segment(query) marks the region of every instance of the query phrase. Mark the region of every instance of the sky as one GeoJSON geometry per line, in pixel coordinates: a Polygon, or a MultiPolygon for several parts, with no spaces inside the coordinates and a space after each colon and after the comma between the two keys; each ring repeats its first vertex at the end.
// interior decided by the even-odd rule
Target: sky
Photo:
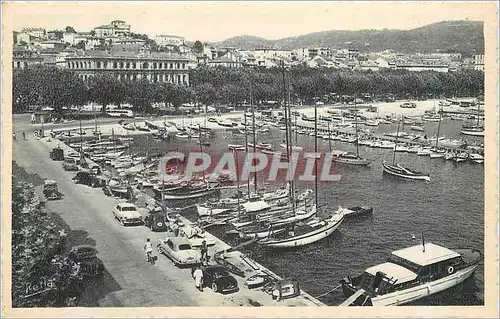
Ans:
{"type": "Polygon", "coordinates": [[[43,3],[9,3],[3,6],[3,14],[9,16],[13,30],[20,30],[24,27],[43,27],[47,29],[63,29],[68,25],[72,26],[78,31],[88,31],[97,26],[108,23],[113,20],[123,20],[131,25],[132,32],[145,33],[152,37],[156,34],[171,34],[185,37],[189,41],[200,40],[210,42],[220,41],[237,35],[252,35],[270,39],[276,39],[327,30],[394,29],[410,29],[445,20],[464,20],[483,21],[488,10],[483,3],[449,2],[420,3],[416,2],[356,2],[242,2],[138,2],[129,3],[119,2],[77,3],[73,2],[43,3]]]}

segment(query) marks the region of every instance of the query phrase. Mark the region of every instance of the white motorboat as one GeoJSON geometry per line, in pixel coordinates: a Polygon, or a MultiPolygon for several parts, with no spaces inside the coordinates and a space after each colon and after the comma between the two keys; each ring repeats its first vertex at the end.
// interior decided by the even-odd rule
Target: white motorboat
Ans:
{"type": "Polygon", "coordinates": [[[420,156],[429,156],[432,152],[433,151],[429,148],[420,148],[422,149],[418,150],[417,155],[420,156]]]}
{"type": "Polygon", "coordinates": [[[344,153],[332,157],[332,161],[337,163],[353,165],[365,166],[370,165],[371,161],[371,160],[364,158],[361,157],[355,153],[346,152],[342,152],[344,153]]]}
{"type": "Polygon", "coordinates": [[[245,150],[245,146],[240,144],[228,144],[228,148],[231,150],[245,150]]]}
{"type": "Polygon", "coordinates": [[[397,152],[408,152],[409,148],[409,147],[405,145],[401,145],[399,144],[394,146],[394,151],[397,152]]]}
{"type": "Polygon", "coordinates": [[[423,131],[425,130],[424,126],[420,125],[414,125],[410,126],[410,129],[414,131],[423,131]]]}
{"type": "Polygon", "coordinates": [[[476,153],[471,153],[470,155],[469,153],[469,158],[472,162],[480,164],[484,163],[484,156],[476,153]]]}
{"type": "MultiPolygon", "coordinates": [[[[293,152],[300,152],[304,149],[300,146],[293,145],[294,146],[291,146],[292,153],[293,152]]],[[[283,143],[284,144],[280,144],[280,147],[285,148],[286,150],[287,146],[287,145],[283,143]]]]}
{"type": "Polygon", "coordinates": [[[176,134],[175,133],[175,137],[179,139],[189,139],[190,137],[190,135],[188,133],[184,132],[180,132],[176,134]]]}
{"type": "Polygon", "coordinates": [[[453,250],[431,243],[422,243],[422,245],[417,245],[392,252],[387,261],[367,269],[361,275],[354,277],[347,277],[341,280],[343,292],[347,299],[340,306],[392,306],[406,304],[453,287],[463,282],[473,274],[482,258],[481,252],[474,249],[457,249],[453,250]]]}
{"type": "Polygon", "coordinates": [[[379,148],[388,149],[394,149],[395,145],[395,143],[390,141],[381,141],[380,144],[379,148]]]}
{"type": "Polygon", "coordinates": [[[472,128],[462,129],[460,133],[464,135],[475,136],[484,136],[484,128],[477,127],[479,128],[472,128]]]}
{"type": "Polygon", "coordinates": [[[456,154],[453,159],[457,163],[466,161],[468,158],[468,154],[463,152],[462,153],[456,154]]]}
{"type": "Polygon", "coordinates": [[[380,122],[381,121],[375,120],[366,120],[364,124],[367,126],[379,126],[380,122]]]}

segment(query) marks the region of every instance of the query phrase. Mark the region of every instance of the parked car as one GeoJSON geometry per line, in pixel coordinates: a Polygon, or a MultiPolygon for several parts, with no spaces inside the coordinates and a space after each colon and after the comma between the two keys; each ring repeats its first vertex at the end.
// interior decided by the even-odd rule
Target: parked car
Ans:
{"type": "Polygon", "coordinates": [[[59,199],[63,197],[63,194],[58,191],[57,181],[46,179],[48,180],[44,180],[43,190],[43,194],[47,200],[54,200],[59,199]]]}
{"type": "Polygon", "coordinates": [[[153,212],[151,213],[145,217],[144,222],[145,226],[149,228],[153,231],[166,231],[168,228],[168,222],[165,217],[165,215],[161,212],[153,212]]]}
{"type": "Polygon", "coordinates": [[[98,251],[93,247],[89,245],[80,245],[72,247],[68,254],[68,258],[76,263],[80,263],[80,273],[84,278],[88,278],[97,277],[102,275],[104,270],[104,264],[97,256],[98,251]]]}
{"type": "Polygon", "coordinates": [[[101,187],[105,186],[107,181],[105,178],[98,176],[92,172],[88,171],[81,171],[76,174],[76,175],[72,180],[77,184],[82,184],[93,187],[101,187]]]}
{"type": "Polygon", "coordinates": [[[237,281],[224,267],[220,266],[206,266],[202,267],[203,273],[203,287],[207,287],[211,288],[214,292],[225,293],[230,293],[237,292],[239,289],[237,281]]]}
{"type": "Polygon", "coordinates": [[[56,147],[52,149],[49,155],[52,160],[57,161],[63,161],[64,159],[64,152],[62,148],[56,147]]]}
{"type": "Polygon", "coordinates": [[[123,226],[127,225],[136,224],[142,224],[143,222],[142,217],[138,211],[137,207],[133,204],[129,203],[120,203],[112,211],[113,215],[123,226]]]}
{"type": "Polygon", "coordinates": [[[64,170],[69,171],[78,171],[79,169],[79,159],[78,159],[71,157],[66,157],[64,160],[63,165],[62,165],[64,170]]]}
{"type": "Polygon", "coordinates": [[[176,266],[183,265],[183,266],[190,265],[201,264],[201,252],[193,248],[190,244],[187,238],[183,237],[171,237],[164,240],[159,240],[157,247],[159,253],[163,254],[173,261],[176,266]]]}

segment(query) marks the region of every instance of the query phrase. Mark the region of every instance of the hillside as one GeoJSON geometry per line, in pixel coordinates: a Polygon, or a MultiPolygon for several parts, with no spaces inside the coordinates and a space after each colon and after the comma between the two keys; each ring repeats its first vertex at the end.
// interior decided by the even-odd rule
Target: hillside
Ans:
{"type": "Polygon", "coordinates": [[[378,30],[343,31],[337,30],[318,32],[295,37],[290,37],[277,40],[269,40],[259,37],[243,35],[231,38],[214,44],[219,47],[237,47],[243,49],[251,49],[259,47],[270,47],[286,49],[320,46],[334,48],[351,47],[356,48],[363,52],[374,52],[389,49],[404,53],[417,52],[424,53],[454,51],[469,55],[479,52],[484,52],[483,22],[474,21],[444,21],[409,30],[390,30],[386,29],[378,30]]]}

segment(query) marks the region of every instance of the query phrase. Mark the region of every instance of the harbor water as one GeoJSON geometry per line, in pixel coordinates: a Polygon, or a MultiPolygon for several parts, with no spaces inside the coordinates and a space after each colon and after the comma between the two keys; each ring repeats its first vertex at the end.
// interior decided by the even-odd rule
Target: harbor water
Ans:
{"type": "MultiPolygon", "coordinates": [[[[320,185],[318,196],[321,215],[328,215],[338,207],[363,206],[373,206],[373,215],[346,221],[333,235],[309,246],[283,251],[264,251],[255,246],[244,248],[245,253],[283,277],[299,279],[302,288],[313,296],[322,295],[335,287],[343,277],[356,275],[373,265],[384,262],[392,251],[421,243],[422,231],[426,242],[431,242],[450,248],[477,248],[483,251],[484,233],[484,165],[467,162],[459,163],[407,153],[396,153],[396,162],[430,174],[431,182],[402,180],[382,174],[382,160],[392,161],[393,150],[359,146],[360,155],[373,160],[370,167],[357,167],[333,164],[334,171],[342,176],[340,181],[320,185]]],[[[461,285],[414,303],[414,305],[483,305],[484,275],[484,264],[480,263],[474,276],[461,285]]],[[[139,151],[160,152],[176,150],[180,152],[199,151],[197,140],[156,140],[149,136],[137,136],[130,151],[134,153],[139,151]]],[[[228,151],[227,143],[244,144],[244,135],[235,136],[221,129],[212,134],[210,147],[204,149],[213,154],[221,154],[228,151]]],[[[460,136],[461,121],[454,121],[448,118],[442,121],[439,135],[452,139],[465,138],[469,144],[480,142],[481,138],[460,136]]],[[[284,131],[272,127],[270,133],[257,134],[257,142],[271,142],[276,150],[280,150],[279,144],[284,140],[284,131]]],[[[319,299],[329,305],[338,305],[344,300],[341,291],[337,290],[319,299]]],[[[425,121],[425,132],[410,132],[409,124],[404,130],[409,133],[416,133],[430,137],[436,135],[438,123],[425,121]]],[[[314,137],[299,134],[296,142],[307,151],[314,151],[314,137]]],[[[337,141],[331,141],[333,150],[356,151],[356,145],[337,141]]],[[[397,124],[366,127],[373,132],[396,132],[397,124]]],[[[329,141],[318,139],[319,151],[329,152],[329,141]]],[[[210,232],[223,239],[224,230],[211,227],[210,232]]],[[[299,189],[312,188],[314,184],[299,184],[299,189]]],[[[259,185],[267,182],[262,174],[258,176],[259,185]]],[[[188,217],[196,218],[192,211],[188,217]]]]}

